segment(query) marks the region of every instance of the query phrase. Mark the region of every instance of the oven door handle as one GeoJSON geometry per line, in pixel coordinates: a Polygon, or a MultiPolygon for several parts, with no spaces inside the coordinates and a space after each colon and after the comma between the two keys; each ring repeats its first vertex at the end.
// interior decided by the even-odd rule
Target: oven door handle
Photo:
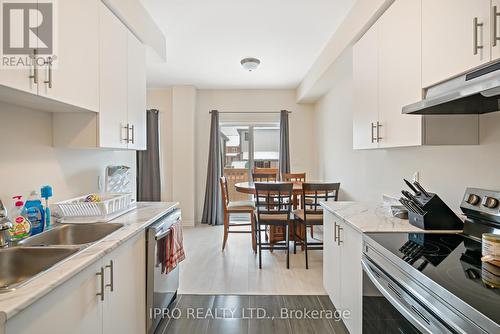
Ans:
{"type": "Polygon", "coordinates": [[[155,240],[157,241],[162,239],[171,233],[171,228],[169,228],[166,230],[156,234],[155,236],[155,240]]]}
{"type": "Polygon", "coordinates": [[[396,292],[390,289],[383,286],[377,278],[378,274],[371,267],[367,259],[363,258],[361,262],[363,269],[371,281],[375,286],[394,307],[413,325],[422,332],[425,333],[433,334],[432,330],[426,326],[428,319],[422,316],[419,311],[417,314],[423,318],[421,319],[417,318],[415,314],[405,305],[401,302],[400,297],[396,292]]]}

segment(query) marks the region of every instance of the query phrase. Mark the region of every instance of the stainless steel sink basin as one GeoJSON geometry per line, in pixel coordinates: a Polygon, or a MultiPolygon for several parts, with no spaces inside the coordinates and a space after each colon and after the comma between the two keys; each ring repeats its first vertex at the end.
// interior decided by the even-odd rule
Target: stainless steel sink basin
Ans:
{"type": "Polygon", "coordinates": [[[113,223],[90,223],[88,224],[64,224],[42,233],[19,242],[19,245],[24,246],[41,246],[64,245],[81,245],[91,243],[99,240],[124,226],[123,224],[113,223]]]}
{"type": "Polygon", "coordinates": [[[9,291],[18,287],[30,279],[80,250],[80,247],[12,247],[10,248],[0,249],[0,292],[9,291]]]}

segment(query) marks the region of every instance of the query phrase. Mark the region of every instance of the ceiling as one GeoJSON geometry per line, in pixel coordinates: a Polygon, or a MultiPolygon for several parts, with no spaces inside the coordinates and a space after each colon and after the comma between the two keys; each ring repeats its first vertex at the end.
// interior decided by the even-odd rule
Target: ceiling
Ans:
{"type": "Polygon", "coordinates": [[[234,0],[141,0],[158,25],[165,33],[167,44],[167,62],[160,62],[148,56],[148,87],[155,88],[177,85],[193,85],[201,89],[252,89],[291,88],[297,87],[355,0],[256,0],[252,1],[234,0]],[[261,59],[261,64],[255,72],[245,72],[239,62],[244,57],[255,57],[261,59]]]}

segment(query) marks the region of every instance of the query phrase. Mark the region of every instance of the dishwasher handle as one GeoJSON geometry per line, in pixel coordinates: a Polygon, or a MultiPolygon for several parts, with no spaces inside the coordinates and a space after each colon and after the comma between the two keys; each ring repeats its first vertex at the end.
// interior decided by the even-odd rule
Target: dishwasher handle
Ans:
{"type": "Polygon", "coordinates": [[[169,235],[171,232],[171,228],[169,228],[165,230],[160,232],[155,235],[155,240],[157,241],[162,239],[169,235]]]}

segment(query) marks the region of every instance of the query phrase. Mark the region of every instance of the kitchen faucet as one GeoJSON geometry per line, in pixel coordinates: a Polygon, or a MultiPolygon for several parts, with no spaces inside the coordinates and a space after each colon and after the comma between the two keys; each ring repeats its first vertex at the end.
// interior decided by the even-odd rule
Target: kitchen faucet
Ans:
{"type": "Polygon", "coordinates": [[[9,231],[12,227],[13,226],[9,218],[8,217],[7,210],[4,205],[2,201],[0,199],[0,248],[8,247],[9,243],[9,231]]]}

